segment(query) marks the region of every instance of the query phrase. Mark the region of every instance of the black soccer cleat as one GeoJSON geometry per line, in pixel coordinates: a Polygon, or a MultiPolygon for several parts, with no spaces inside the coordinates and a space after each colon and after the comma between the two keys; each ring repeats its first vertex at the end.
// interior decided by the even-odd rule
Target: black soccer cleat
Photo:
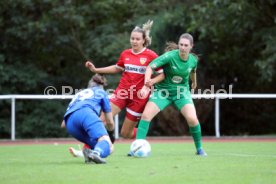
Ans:
{"type": "Polygon", "coordinates": [[[127,155],[129,157],[135,156],[132,154],[134,153],[130,151],[127,155]]]}

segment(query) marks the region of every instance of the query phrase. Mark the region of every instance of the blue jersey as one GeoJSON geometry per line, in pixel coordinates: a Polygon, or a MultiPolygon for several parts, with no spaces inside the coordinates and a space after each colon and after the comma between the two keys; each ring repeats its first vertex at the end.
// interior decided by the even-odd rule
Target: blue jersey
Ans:
{"type": "Polygon", "coordinates": [[[102,109],[105,113],[111,112],[111,108],[110,103],[108,96],[104,90],[102,88],[98,87],[94,87],[92,88],[88,88],[77,93],[71,101],[68,107],[64,116],[64,118],[68,115],[84,107],[88,107],[94,111],[99,117],[102,109]]]}

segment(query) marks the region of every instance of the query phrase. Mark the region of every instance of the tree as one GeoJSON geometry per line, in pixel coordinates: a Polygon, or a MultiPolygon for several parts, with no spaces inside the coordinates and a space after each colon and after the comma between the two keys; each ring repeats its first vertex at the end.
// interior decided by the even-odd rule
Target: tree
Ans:
{"type": "MultiPolygon", "coordinates": [[[[91,74],[84,66],[85,59],[92,59],[97,66],[106,66],[115,63],[121,51],[129,46],[129,34],[135,25],[140,25],[150,19],[155,20],[152,32],[153,43],[150,48],[162,55],[166,41],[176,41],[182,32],[189,32],[193,34],[196,43],[194,51],[201,57],[198,72],[198,87],[204,90],[214,85],[215,89],[226,88],[232,83],[234,93],[275,92],[275,64],[276,60],[275,49],[276,31],[274,19],[275,2],[271,0],[264,2],[259,0],[251,1],[247,0],[237,1],[199,0],[195,1],[171,0],[158,0],[154,1],[144,0],[135,0],[131,1],[123,0],[96,0],[92,1],[80,0],[62,1],[34,0],[22,1],[0,1],[0,94],[42,94],[47,86],[53,86],[57,88],[57,94],[62,93],[62,86],[70,86],[74,89],[80,89],[84,88],[91,74]]],[[[60,102],[44,102],[48,105],[17,101],[17,108],[19,115],[18,120],[28,127],[45,125],[58,128],[67,104],[60,102]],[[47,117],[50,112],[51,117],[47,117]],[[53,111],[55,106],[57,110],[53,111]]],[[[204,132],[211,135],[213,127],[209,127],[213,122],[213,101],[196,101],[199,116],[203,121],[204,132]]],[[[170,107],[155,120],[160,126],[156,134],[187,134],[186,130],[182,131],[168,130],[167,124],[170,116],[176,117],[180,115],[170,107]]],[[[234,123],[239,116],[235,116],[235,110],[238,105],[242,114],[248,113],[247,104],[239,102],[222,105],[222,110],[225,114],[224,125],[234,123]]],[[[0,127],[0,137],[9,137],[10,108],[8,101],[0,101],[0,127]]],[[[275,119],[274,113],[257,113],[259,109],[257,108],[249,112],[258,115],[263,122],[275,119]]],[[[32,130],[25,127],[20,127],[19,135],[31,137],[40,135],[29,134],[32,130]]],[[[108,88],[115,88],[119,80],[120,75],[108,77],[110,84],[108,88]]],[[[263,110],[267,112],[276,108],[269,101],[263,110]]],[[[180,119],[173,124],[183,130],[183,126],[179,124],[184,120],[180,119]]],[[[254,121],[254,116],[242,121],[254,121]]],[[[53,135],[45,130],[45,136],[53,135]]],[[[231,133],[240,133],[239,129],[231,133]]],[[[225,129],[226,134],[231,132],[225,129]]],[[[262,101],[255,104],[261,105],[262,101]]]]}

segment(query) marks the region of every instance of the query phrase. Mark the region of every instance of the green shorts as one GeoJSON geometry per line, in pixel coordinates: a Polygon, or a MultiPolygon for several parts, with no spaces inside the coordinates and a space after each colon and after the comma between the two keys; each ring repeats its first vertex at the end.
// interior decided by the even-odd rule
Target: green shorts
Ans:
{"type": "Polygon", "coordinates": [[[184,105],[185,106],[187,104],[193,104],[193,99],[192,101],[191,93],[188,91],[183,94],[184,93],[177,95],[172,95],[168,94],[168,91],[166,94],[166,91],[161,89],[162,90],[155,90],[151,95],[149,100],[157,105],[161,111],[167,107],[168,105],[172,104],[180,111],[184,105]]]}

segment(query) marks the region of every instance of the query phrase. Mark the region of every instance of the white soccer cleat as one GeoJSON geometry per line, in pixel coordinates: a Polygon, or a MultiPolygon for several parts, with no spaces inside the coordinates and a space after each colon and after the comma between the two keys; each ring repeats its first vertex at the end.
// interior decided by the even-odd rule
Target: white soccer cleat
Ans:
{"type": "Polygon", "coordinates": [[[85,148],[83,149],[83,153],[86,165],[87,164],[95,163],[98,164],[106,164],[106,161],[102,158],[100,157],[100,153],[96,151],[92,151],[91,149],[85,148]]]}
{"type": "Polygon", "coordinates": [[[74,157],[84,157],[82,150],[77,150],[72,147],[70,147],[69,150],[70,154],[74,157]]]}
{"type": "Polygon", "coordinates": [[[203,149],[199,149],[198,151],[197,149],[196,155],[201,156],[207,156],[207,154],[203,149]]]}

